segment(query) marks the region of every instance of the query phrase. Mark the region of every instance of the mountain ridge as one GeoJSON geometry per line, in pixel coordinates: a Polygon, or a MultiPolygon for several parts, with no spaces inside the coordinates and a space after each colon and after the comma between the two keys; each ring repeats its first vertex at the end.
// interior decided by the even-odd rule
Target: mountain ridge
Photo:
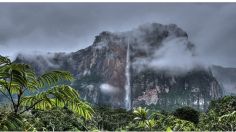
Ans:
{"type": "MultiPolygon", "coordinates": [[[[188,34],[175,24],[165,25],[155,23],[138,26],[140,27],[130,31],[119,33],[113,33],[105,31],[96,36],[92,45],[84,49],[67,54],[63,53],[56,53],[49,57],[37,56],[32,59],[28,59],[23,55],[16,57],[16,62],[21,62],[29,64],[40,74],[48,70],[53,70],[57,69],[71,71],[77,80],[71,84],[81,92],[81,96],[85,99],[95,104],[108,105],[112,107],[120,107],[125,108],[125,97],[127,93],[125,89],[127,78],[126,73],[127,61],[127,50],[129,50],[130,68],[128,71],[130,75],[130,85],[131,93],[130,97],[132,106],[134,107],[142,105],[155,105],[161,108],[170,109],[185,105],[189,105],[196,108],[205,110],[210,100],[218,98],[222,96],[222,89],[218,82],[209,71],[202,68],[195,68],[191,69],[184,74],[178,75],[167,74],[166,69],[158,71],[152,68],[158,68],[153,60],[159,59],[156,56],[160,48],[166,45],[166,41],[176,39],[177,42],[181,41],[180,45],[191,55],[195,55],[193,51],[195,46],[188,39],[188,34]],[[139,60],[145,60],[144,63],[139,60]],[[127,48],[129,44],[131,48],[127,48]]],[[[174,43],[172,45],[178,45],[174,43]]]]}

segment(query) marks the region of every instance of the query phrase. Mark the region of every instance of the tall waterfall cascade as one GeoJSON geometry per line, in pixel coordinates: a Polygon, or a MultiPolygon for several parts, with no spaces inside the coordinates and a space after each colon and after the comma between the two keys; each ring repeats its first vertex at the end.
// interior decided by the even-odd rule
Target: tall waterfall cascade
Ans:
{"type": "Polygon", "coordinates": [[[127,48],[126,63],[125,74],[126,78],[125,93],[125,108],[128,110],[132,109],[131,108],[131,94],[130,79],[130,45],[128,40],[127,48]]]}

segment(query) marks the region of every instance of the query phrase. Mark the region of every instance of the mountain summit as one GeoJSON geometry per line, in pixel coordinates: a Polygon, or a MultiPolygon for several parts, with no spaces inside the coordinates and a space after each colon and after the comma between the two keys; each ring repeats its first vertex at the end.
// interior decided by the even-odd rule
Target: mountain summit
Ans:
{"type": "Polygon", "coordinates": [[[52,53],[45,55],[28,56],[23,54],[18,55],[15,62],[21,62],[29,64],[40,74],[45,71],[58,69],[65,70],[72,72],[76,79],[71,85],[80,91],[81,97],[93,103],[107,105],[113,107],[120,107],[128,109],[138,106],[144,106],[156,107],[160,109],[171,110],[186,105],[205,110],[208,105],[210,100],[218,98],[222,96],[222,88],[212,74],[210,70],[201,67],[197,65],[191,66],[186,63],[183,67],[180,60],[172,59],[174,60],[173,64],[165,60],[166,56],[170,57],[170,53],[166,53],[165,51],[173,51],[172,53],[185,53],[190,56],[194,56],[194,45],[188,39],[188,34],[175,24],[165,25],[155,23],[142,25],[131,31],[117,33],[113,33],[105,31],[96,36],[92,45],[84,49],[69,54],[61,53],[52,53]],[[174,65],[177,61],[181,63],[174,65]]]}

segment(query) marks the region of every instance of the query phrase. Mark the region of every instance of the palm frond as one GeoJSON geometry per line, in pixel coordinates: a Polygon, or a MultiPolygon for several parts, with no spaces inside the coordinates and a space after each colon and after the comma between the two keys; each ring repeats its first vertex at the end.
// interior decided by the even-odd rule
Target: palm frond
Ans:
{"type": "Polygon", "coordinates": [[[7,82],[4,80],[0,80],[0,87],[3,88],[7,87],[8,86],[8,82],[7,82]]]}
{"type": "Polygon", "coordinates": [[[67,102],[67,107],[74,112],[79,116],[81,116],[85,118],[86,119],[91,119],[93,115],[94,112],[90,105],[85,102],[79,101],[80,102],[76,101],[72,101],[70,102],[71,101],[67,102]]]}
{"type": "Polygon", "coordinates": [[[4,64],[8,64],[11,63],[10,59],[6,57],[0,55],[0,65],[4,64]]]}
{"type": "Polygon", "coordinates": [[[1,68],[0,76],[0,80],[1,79],[17,83],[18,84],[21,86],[25,87],[27,82],[26,74],[27,73],[25,72],[30,70],[30,67],[28,65],[22,64],[9,64],[11,65],[7,65],[1,68]]]}
{"type": "Polygon", "coordinates": [[[31,96],[26,96],[23,94],[25,90],[30,91],[35,91],[39,88],[53,86],[51,85],[56,85],[62,81],[72,81],[73,77],[70,72],[62,71],[52,71],[44,74],[39,77],[37,77],[35,73],[30,66],[25,64],[11,63],[9,58],[0,56],[0,92],[6,96],[10,101],[11,99],[14,110],[16,110],[15,114],[19,114],[17,113],[18,107],[25,108],[21,113],[30,109],[34,108],[43,110],[50,109],[54,107],[66,107],[70,109],[78,115],[83,117],[86,119],[91,119],[94,112],[90,105],[82,101],[77,91],[69,86],[61,85],[63,86],[55,86],[51,89],[31,96]],[[13,97],[14,93],[18,95],[18,101],[14,102],[13,97]]]}
{"type": "Polygon", "coordinates": [[[65,85],[61,85],[63,86],[56,86],[51,89],[47,91],[45,91],[33,96],[27,96],[23,98],[22,99],[21,104],[29,108],[30,107],[35,107],[33,108],[38,109],[45,110],[50,109],[54,107],[62,107],[60,108],[66,107],[73,111],[74,112],[79,116],[81,116],[85,118],[86,119],[91,119],[94,112],[90,105],[82,101],[81,100],[77,91],[69,86],[65,85]]]}
{"type": "Polygon", "coordinates": [[[27,83],[26,86],[27,84],[27,89],[32,92],[38,89],[39,88],[39,84],[37,80],[37,77],[34,71],[30,70],[28,70],[24,73],[27,73],[25,75],[27,79],[27,83]]]}
{"type": "Polygon", "coordinates": [[[16,115],[12,113],[2,113],[0,116],[0,130],[10,131],[14,130],[14,131],[18,130],[22,130],[23,123],[23,119],[19,116],[16,115]]]}
{"type": "Polygon", "coordinates": [[[141,120],[143,121],[147,119],[148,117],[147,118],[148,112],[149,110],[145,108],[147,107],[141,108],[143,107],[140,107],[136,108],[133,112],[136,116],[137,118],[134,119],[138,120],[136,119],[141,120]]]}
{"type": "Polygon", "coordinates": [[[58,83],[58,82],[63,80],[72,81],[73,79],[73,75],[72,77],[71,73],[64,71],[53,71],[46,73],[39,77],[38,80],[39,86],[43,87],[47,85],[48,86],[54,85],[58,83]]]}

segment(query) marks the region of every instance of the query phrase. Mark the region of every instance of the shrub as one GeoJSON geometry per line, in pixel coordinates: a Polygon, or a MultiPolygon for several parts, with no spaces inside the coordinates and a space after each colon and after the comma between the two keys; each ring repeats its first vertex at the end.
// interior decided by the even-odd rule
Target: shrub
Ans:
{"type": "Polygon", "coordinates": [[[192,122],[196,124],[198,124],[199,120],[199,112],[194,109],[190,107],[184,107],[176,109],[174,113],[173,114],[174,116],[180,119],[185,120],[192,122]]]}
{"type": "Polygon", "coordinates": [[[209,111],[212,110],[219,116],[220,116],[231,113],[234,111],[236,111],[236,96],[226,96],[217,100],[211,101],[210,106],[209,104],[209,109],[208,109],[209,111]]]}
{"type": "Polygon", "coordinates": [[[56,108],[55,108],[51,110],[33,110],[31,116],[28,116],[28,121],[29,119],[31,123],[33,123],[37,130],[41,131],[45,130],[50,131],[56,130],[54,131],[64,131],[79,130],[83,130],[83,131],[87,130],[84,124],[84,120],[80,117],[76,116],[73,112],[68,109],[56,108]]]}
{"type": "Polygon", "coordinates": [[[199,128],[201,128],[201,130],[218,131],[235,131],[236,129],[236,96],[226,96],[224,97],[219,99],[211,102],[208,110],[207,113],[202,113],[200,117],[199,128]]]}

